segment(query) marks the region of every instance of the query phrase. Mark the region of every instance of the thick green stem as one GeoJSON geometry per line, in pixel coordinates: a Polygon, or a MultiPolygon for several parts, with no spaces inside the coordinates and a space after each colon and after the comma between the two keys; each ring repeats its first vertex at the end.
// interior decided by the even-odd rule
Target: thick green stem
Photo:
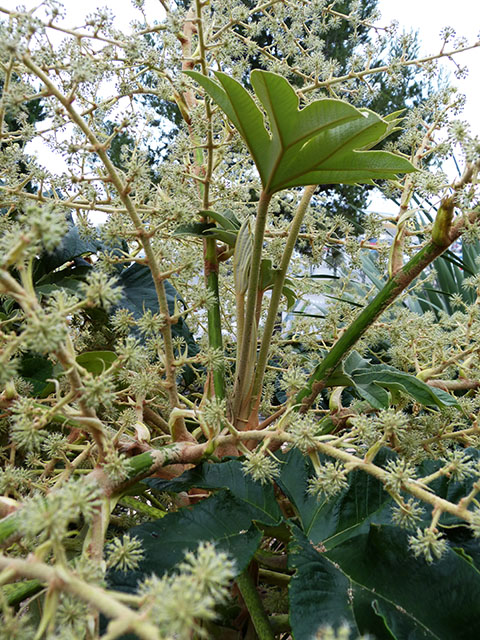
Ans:
{"type": "Polygon", "coordinates": [[[262,191],[258,205],[248,285],[248,290],[242,343],[239,347],[240,353],[236,375],[234,391],[234,404],[233,408],[234,418],[238,417],[245,400],[245,390],[249,382],[248,373],[253,371],[252,354],[252,348],[256,343],[257,330],[256,323],[256,313],[257,299],[263,243],[268,209],[272,194],[262,191]]]}
{"type": "MultiPolygon", "coordinates": [[[[208,325],[209,345],[210,347],[223,352],[223,344],[221,328],[221,319],[219,298],[218,265],[216,239],[207,239],[205,242],[205,267],[207,278],[207,288],[213,296],[214,301],[208,309],[208,325]]],[[[223,362],[213,367],[213,377],[215,396],[219,399],[225,398],[224,366],[223,362]]]]}
{"type": "Polygon", "coordinates": [[[107,495],[118,495],[125,491],[125,489],[143,478],[150,476],[162,467],[173,464],[189,464],[199,462],[206,451],[207,443],[195,444],[188,442],[182,442],[164,446],[160,449],[153,449],[133,457],[129,459],[129,464],[130,470],[128,479],[112,484],[110,480],[105,483],[106,477],[102,469],[92,471],[91,476],[97,473],[101,474],[103,479],[100,483],[107,495]]]}
{"type": "Polygon", "coordinates": [[[268,358],[269,349],[284,285],[291,258],[305,214],[311,199],[316,189],[316,185],[311,185],[306,187],[291,224],[289,232],[279,268],[277,272],[274,286],[272,291],[267,318],[265,323],[252,392],[251,407],[255,405],[261,390],[268,358]]]}
{"type": "MultiPolygon", "coordinates": [[[[473,224],[480,216],[480,209],[475,209],[466,217],[461,217],[454,223],[452,219],[455,197],[449,196],[442,200],[438,212],[439,220],[435,223],[431,241],[413,257],[396,273],[389,279],[385,286],[374,299],[358,316],[345,331],[324,359],[319,364],[311,376],[306,386],[296,395],[296,404],[300,405],[300,412],[306,412],[313,403],[318,394],[324,388],[326,380],[347,353],[375,321],[425,268],[445,251],[456,240],[462,235],[467,225],[473,224]]],[[[453,187],[456,192],[463,186],[473,180],[479,169],[479,164],[468,164],[461,178],[453,187]]]]}
{"type": "Polygon", "coordinates": [[[286,574],[261,568],[259,570],[259,580],[267,583],[276,585],[282,587],[288,586],[291,580],[291,575],[286,574]]]}
{"type": "Polygon", "coordinates": [[[270,624],[269,620],[257,590],[249,573],[247,568],[237,577],[236,582],[249,613],[259,639],[260,640],[275,640],[275,636],[270,624]]]}
{"type": "Polygon", "coordinates": [[[161,510],[157,508],[147,504],[137,499],[132,496],[125,496],[118,501],[122,505],[135,510],[140,514],[147,516],[151,520],[159,519],[163,517],[167,514],[167,510],[161,510]]]}
{"type": "MultiPolygon", "coordinates": [[[[216,241],[213,237],[204,241],[205,264],[204,268],[207,288],[212,295],[213,301],[208,309],[208,338],[210,347],[223,353],[223,342],[221,328],[221,319],[218,274],[219,266],[216,241]]],[[[205,110],[208,123],[206,151],[207,155],[206,166],[204,166],[204,153],[195,137],[192,129],[191,136],[195,145],[199,145],[195,152],[197,168],[204,171],[203,181],[199,183],[203,209],[207,211],[210,207],[210,182],[213,170],[213,147],[214,143],[212,129],[212,112],[208,97],[205,102],[205,110]]],[[[203,74],[208,77],[208,68],[206,60],[206,54],[205,39],[203,27],[202,10],[203,2],[196,0],[195,5],[196,16],[195,27],[190,26],[184,31],[185,37],[182,47],[185,57],[191,57],[191,41],[194,27],[198,37],[198,45],[200,53],[200,62],[203,74]]],[[[215,395],[218,399],[224,399],[225,395],[224,368],[224,362],[213,365],[213,379],[215,395]]],[[[191,61],[187,61],[185,67],[191,66],[191,61]]],[[[197,102],[192,95],[191,102],[197,102]]]]}
{"type": "Polygon", "coordinates": [[[15,512],[0,520],[0,545],[9,540],[18,533],[20,525],[21,520],[20,516],[18,512],[15,512]]]}
{"type": "MultiPolygon", "coordinates": [[[[446,250],[447,246],[440,246],[431,241],[422,249],[399,271],[389,280],[384,287],[351,324],[333,346],[329,352],[316,368],[305,387],[299,391],[296,397],[296,404],[301,405],[300,409],[302,413],[307,411],[325,385],[327,379],[347,353],[375,321],[395,300],[399,295],[429,264],[446,250]]],[[[455,239],[451,238],[450,243],[455,239]]]]}

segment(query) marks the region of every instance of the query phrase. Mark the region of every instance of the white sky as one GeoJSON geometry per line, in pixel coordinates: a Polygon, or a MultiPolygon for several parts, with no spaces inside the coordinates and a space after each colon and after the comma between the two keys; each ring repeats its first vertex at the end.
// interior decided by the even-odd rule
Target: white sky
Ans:
{"type": "MultiPolygon", "coordinates": [[[[480,40],[480,0],[402,0],[401,4],[396,0],[379,0],[378,6],[382,14],[381,25],[390,24],[392,20],[397,20],[402,31],[417,30],[420,47],[420,55],[429,55],[439,52],[441,47],[440,30],[447,26],[453,27],[459,36],[465,36],[471,44],[480,40]]],[[[453,63],[446,61],[443,66],[451,73],[452,82],[467,98],[465,110],[461,117],[469,122],[474,133],[480,135],[479,105],[480,101],[480,47],[457,56],[458,63],[469,68],[468,78],[459,81],[453,77],[455,68],[453,63]]],[[[139,12],[132,7],[130,0],[63,0],[67,15],[65,26],[79,26],[86,15],[92,12],[99,6],[108,6],[116,16],[115,26],[128,32],[130,21],[140,17],[139,12]]],[[[163,11],[159,0],[145,0],[145,7],[147,16],[154,19],[161,16],[163,11]]],[[[40,0],[0,0],[0,4],[7,8],[15,8],[20,3],[29,8],[40,5],[40,0]]]]}
{"type": "MultiPolygon", "coordinates": [[[[395,19],[405,31],[413,30],[418,32],[418,38],[420,45],[420,55],[427,55],[439,52],[441,45],[439,34],[444,27],[452,27],[456,30],[457,36],[465,36],[471,44],[480,40],[480,2],[476,0],[401,0],[401,4],[396,0],[379,0],[379,7],[382,14],[382,22],[389,23],[395,19]]],[[[455,68],[453,63],[444,62],[444,67],[452,73],[452,84],[457,87],[466,95],[467,101],[462,117],[470,123],[474,133],[480,134],[479,106],[480,102],[480,47],[458,55],[457,60],[460,65],[468,67],[469,73],[466,79],[458,80],[453,77],[455,68]]]]}
{"type": "MultiPolygon", "coordinates": [[[[447,26],[453,27],[459,36],[465,36],[471,44],[480,40],[480,2],[476,0],[400,0],[379,0],[378,6],[382,14],[381,24],[388,24],[393,20],[398,20],[401,29],[418,31],[421,49],[420,55],[436,53],[440,50],[441,42],[439,35],[441,29],[447,26]]],[[[79,25],[83,17],[92,12],[99,6],[108,6],[116,16],[116,27],[128,30],[130,21],[140,16],[139,12],[132,7],[130,0],[63,0],[67,15],[65,23],[71,25],[79,25]]],[[[464,118],[470,122],[476,132],[480,134],[480,118],[478,118],[478,106],[480,102],[480,48],[458,55],[458,62],[469,67],[469,77],[464,80],[453,81],[467,97],[467,104],[464,118]]],[[[163,11],[159,0],[145,0],[146,15],[154,19],[161,16],[163,11]]],[[[0,3],[7,8],[14,8],[20,3],[29,8],[39,5],[41,0],[4,0],[0,3]]],[[[454,71],[454,64],[445,63],[447,69],[454,71]]]]}
{"type": "MultiPolygon", "coordinates": [[[[382,14],[381,24],[388,24],[393,20],[398,20],[401,29],[418,31],[421,56],[439,52],[441,45],[440,30],[447,26],[453,27],[459,36],[465,36],[471,44],[480,40],[480,2],[476,0],[401,0],[379,0],[378,6],[382,14]]],[[[453,79],[453,83],[468,97],[463,117],[470,123],[474,132],[480,135],[480,119],[478,115],[480,100],[480,47],[471,51],[463,53],[457,57],[459,64],[469,67],[469,76],[464,80],[453,79]]],[[[138,10],[133,9],[130,0],[64,0],[67,16],[65,24],[78,26],[86,15],[92,12],[99,6],[108,6],[116,16],[115,25],[128,31],[130,21],[140,16],[138,10]]],[[[146,15],[154,19],[161,16],[163,11],[159,0],[145,0],[146,15]]],[[[40,0],[0,0],[0,4],[8,8],[14,8],[20,3],[29,8],[40,5],[40,0]]],[[[453,63],[445,62],[445,68],[451,71],[452,76],[455,69],[453,63]]]]}

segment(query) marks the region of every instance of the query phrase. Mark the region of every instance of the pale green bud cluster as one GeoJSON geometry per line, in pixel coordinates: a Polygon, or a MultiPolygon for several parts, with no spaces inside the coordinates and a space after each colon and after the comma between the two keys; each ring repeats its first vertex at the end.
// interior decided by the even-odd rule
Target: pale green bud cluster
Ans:
{"type": "Polygon", "coordinates": [[[315,469],[315,476],[308,481],[308,493],[317,497],[317,498],[324,497],[328,500],[347,488],[348,485],[347,472],[343,465],[340,461],[332,462],[323,462],[320,467],[315,469]]]}
{"type": "Polygon", "coordinates": [[[280,474],[280,464],[273,457],[259,451],[251,453],[242,464],[243,471],[254,479],[262,484],[268,484],[275,480],[280,474]]]}
{"type": "Polygon", "coordinates": [[[142,546],[140,541],[134,537],[132,538],[129,534],[125,534],[122,538],[115,538],[106,545],[107,563],[106,561],[107,568],[112,567],[121,571],[127,571],[136,569],[145,556],[142,550],[142,546]]]}
{"type": "Polygon", "coordinates": [[[20,527],[26,536],[37,543],[48,541],[56,545],[61,544],[68,532],[69,523],[76,521],[81,517],[89,523],[99,505],[101,492],[98,486],[92,483],[86,483],[80,480],[71,480],[60,488],[44,496],[37,494],[28,500],[20,512],[20,527]]]}
{"type": "Polygon", "coordinates": [[[429,528],[422,530],[417,528],[415,536],[409,536],[409,545],[413,553],[416,557],[423,556],[428,563],[432,563],[433,561],[442,557],[447,550],[448,547],[445,538],[443,538],[441,533],[436,530],[429,528]]]}
{"type": "Polygon", "coordinates": [[[117,285],[116,279],[108,277],[105,273],[97,271],[92,271],[87,277],[86,283],[81,287],[87,302],[94,306],[102,306],[106,311],[120,302],[122,295],[122,291],[121,287],[117,285]]]}
{"type": "Polygon", "coordinates": [[[140,586],[140,592],[144,597],[146,602],[145,609],[149,619],[156,623],[165,637],[179,638],[177,640],[188,640],[193,632],[201,637],[204,633],[201,622],[216,619],[215,606],[227,599],[229,583],[235,575],[234,564],[225,553],[217,551],[212,544],[201,542],[196,552],[188,552],[184,560],[178,567],[178,573],[161,577],[153,576],[144,581],[140,586]]]}

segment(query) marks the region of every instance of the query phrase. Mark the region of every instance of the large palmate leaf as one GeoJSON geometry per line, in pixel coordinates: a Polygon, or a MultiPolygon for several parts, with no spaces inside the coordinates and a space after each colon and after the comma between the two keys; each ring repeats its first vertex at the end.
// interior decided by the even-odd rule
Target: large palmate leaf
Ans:
{"type": "MultiPolygon", "coordinates": [[[[348,487],[332,499],[319,499],[308,492],[308,481],[315,475],[310,461],[295,449],[280,457],[283,464],[281,474],[276,483],[289,499],[298,515],[299,523],[304,533],[313,544],[321,544],[328,549],[353,536],[368,530],[371,523],[382,524],[391,522],[391,509],[393,501],[378,480],[360,471],[353,471],[348,476],[348,487]]],[[[376,463],[382,465],[391,454],[383,448],[377,455],[376,463]]]]}
{"type": "MultiPolygon", "coordinates": [[[[118,305],[131,311],[135,319],[139,319],[148,309],[154,313],[159,313],[159,304],[152,275],[148,267],[136,263],[121,271],[119,281],[122,287],[122,297],[118,305]]],[[[172,332],[174,336],[183,338],[188,347],[188,355],[195,355],[198,351],[198,347],[184,319],[180,318],[172,327],[172,332]]],[[[170,315],[177,313],[176,305],[184,303],[175,288],[169,281],[163,281],[170,315]]]]}
{"type": "Polygon", "coordinates": [[[32,385],[32,395],[39,396],[52,391],[55,389],[53,383],[49,381],[53,376],[54,367],[50,360],[39,355],[33,354],[27,354],[21,359],[19,372],[22,378],[32,385]]]}
{"type": "Polygon", "coordinates": [[[236,459],[214,464],[206,462],[184,473],[179,477],[168,481],[157,478],[152,478],[142,481],[151,487],[161,491],[178,492],[187,490],[193,487],[211,490],[227,488],[236,498],[246,503],[251,511],[252,519],[270,526],[278,525],[283,517],[275,497],[273,485],[263,485],[244,473],[242,469],[242,462],[236,459]]]}
{"type": "Polygon", "coordinates": [[[175,565],[182,561],[188,551],[196,549],[200,541],[213,541],[217,549],[227,552],[230,557],[235,560],[236,570],[240,574],[249,563],[261,541],[262,533],[253,523],[258,515],[257,507],[250,505],[244,500],[238,499],[227,490],[221,490],[215,495],[189,508],[185,507],[177,512],[168,514],[163,518],[134,527],[129,532],[142,542],[145,558],[135,571],[111,571],[108,576],[109,583],[118,588],[135,590],[138,582],[148,577],[153,573],[159,576],[173,569],[175,565]]]}
{"type": "Polygon", "coordinates": [[[371,184],[374,179],[391,178],[397,174],[414,171],[413,165],[406,159],[388,152],[366,150],[381,140],[393,130],[397,121],[393,114],[385,119],[366,109],[359,110],[345,102],[334,99],[319,99],[299,111],[299,100],[292,86],[280,75],[270,72],[254,70],[251,75],[251,83],[268,117],[269,132],[265,126],[263,114],[247,91],[235,80],[223,73],[216,71],[217,82],[194,71],[185,72],[200,84],[230,119],[244,139],[257,166],[265,193],[273,193],[289,187],[313,184],[345,184],[366,183],[371,184]]]}
{"type": "Polygon", "coordinates": [[[325,553],[320,553],[296,528],[290,547],[289,566],[297,571],[290,584],[290,620],[295,640],[310,640],[320,626],[329,625],[337,628],[345,621],[349,623],[355,634],[368,634],[379,639],[440,640],[468,640],[480,635],[480,610],[477,603],[480,593],[480,574],[467,559],[448,549],[442,559],[430,565],[423,559],[416,559],[408,548],[408,533],[396,527],[372,525],[367,533],[353,537],[325,553]]]}

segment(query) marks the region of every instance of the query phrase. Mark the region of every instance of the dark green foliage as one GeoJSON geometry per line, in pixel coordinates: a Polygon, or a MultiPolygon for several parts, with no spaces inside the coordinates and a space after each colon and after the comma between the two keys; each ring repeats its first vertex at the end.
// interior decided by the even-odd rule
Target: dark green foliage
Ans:
{"type": "MultiPolygon", "coordinates": [[[[291,502],[298,517],[301,528],[313,544],[321,544],[330,549],[340,542],[368,529],[370,522],[383,523],[390,522],[391,499],[385,492],[381,483],[375,479],[359,471],[349,474],[348,487],[339,496],[331,500],[324,499],[319,500],[308,492],[308,480],[314,475],[312,465],[297,450],[291,450],[282,460],[282,471],[278,481],[279,486],[291,502]]],[[[380,464],[388,458],[388,453],[384,450],[378,454],[377,463],[380,464]]]]}
{"type": "Polygon", "coordinates": [[[165,481],[153,478],[143,481],[149,486],[158,490],[177,492],[187,490],[193,487],[211,490],[227,489],[238,499],[245,502],[249,507],[252,519],[270,526],[274,526],[278,524],[281,518],[281,512],[275,499],[273,486],[269,484],[264,486],[244,474],[239,460],[235,459],[216,464],[204,463],[192,470],[185,473],[180,477],[171,481],[165,481]]]}
{"type": "Polygon", "coordinates": [[[343,364],[343,370],[346,375],[344,382],[351,384],[359,395],[377,409],[387,408],[390,404],[390,397],[388,391],[394,392],[399,391],[426,406],[435,406],[439,407],[458,406],[456,398],[443,390],[429,386],[414,376],[384,364],[372,364],[353,351],[345,360],[343,364]]]}
{"type": "Polygon", "coordinates": [[[45,392],[49,393],[51,390],[52,384],[48,382],[48,379],[53,377],[53,367],[52,362],[42,356],[25,354],[21,361],[19,373],[24,380],[32,385],[32,395],[41,397],[45,392]]]}
{"type": "Polygon", "coordinates": [[[443,640],[472,639],[480,633],[480,611],[477,604],[480,593],[480,574],[468,561],[450,549],[440,561],[432,565],[412,557],[408,550],[407,533],[391,526],[371,525],[368,532],[351,538],[326,553],[318,552],[303,534],[297,531],[290,545],[291,568],[297,570],[290,587],[292,613],[290,618],[295,640],[311,639],[312,630],[328,624],[338,628],[343,620],[348,622],[358,634],[370,633],[380,640],[410,638],[414,640],[439,638],[443,640]]]}
{"type": "MultiPolygon", "coordinates": [[[[129,309],[133,315],[137,321],[148,309],[153,313],[159,313],[158,301],[152,276],[148,267],[135,263],[120,272],[118,280],[122,287],[123,295],[117,307],[129,309]]],[[[182,338],[188,347],[188,356],[194,355],[198,352],[198,348],[192,335],[184,319],[180,318],[172,327],[172,332],[174,336],[182,338]]],[[[176,307],[183,305],[183,301],[174,287],[168,280],[164,283],[170,315],[174,315],[176,307]]]]}
{"type": "MultiPolygon", "coordinates": [[[[47,296],[60,289],[76,294],[81,294],[81,285],[94,267],[90,256],[101,254],[106,251],[112,253],[112,248],[104,244],[96,234],[86,238],[80,234],[78,228],[69,216],[69,229],[58,248],[51,253],[44,253],[34,261],[34,273],[35,289],[38,294],[47,296]]],[[[90,323],[93,329],[103,333],[103,344],[99,346],[107,350],[112,343],[113,335],[108,321],[118,308],[124,308],[131,312],[136,321],[148,310],[154,314],[159,312],[158,300],[151,272],[146,266],[135,263],[130,265],[119,265],[115,266],[117,279],[122,288],[122,297],[117,305],[107,313],[101,309],[93,309],[86,314],[86,321],[90,323]]],[[[52,385],[46,381],[52,371],[48,361],[34,354],[21,358],[20,373],[25,380],[33,384],[35,393],[51,393],[52,385]]],[[[198,351],[198,346],[185,320],[181,317],[172,327],[172,334],[185,342],[189,356],[194,356],[198,351]]],[[[173,285],[168,280],[164,283],[170,315],[173,315],[181,309],[184,303],[173,285]]],[[[182,374],[185,383],[190,384],[196,377],[191,367],[185,367],[182,374]]],[[[135,326],[133,332],[142,341],[142,335],[135,326]]],[[[15,315],[15,307],[10,305],[8,310],[11,315],[15,315]]],[[[104,352],[112,357],[117,357],[110,351],[104,352]]],[[[105,367],[105,362],[97,366],[105,367]]],[[[110,358],[107,354],[102,360],[110,358]]],[[[83,353],[80,358],[86,357],[83,353]]]]}
{"type": "Polygon", "coordinates": [[[110,572],[109,579],[112,585],[132,588],[141,580],[154,573],[160,576],[174,568],[176,564],[182,561],[186,552],[197,548],[200,541],[213,541],[218,548],[228,553],[236,561],[236,568],[239,574],[248,565],[262,538],[261,531],[251,523],[258,517],[258,510],[233,495],[227,490],[222,491],[190,508],[186,508],[155,521],[134,527],[130,532],[142,542],[142,547],[145,553],[145,559],[135,572],[110,572]]]}
{"type": "MultiPolygon", "coordinates": [[[[148,479],[144,481],[151,489],[175,494],[195,487],[212,491],[210,498],[154,521],[133,528],[130,532],[141,540],[146,556],[138,570],[130,572],[110,572],[110,584],[119,590],[135,591],[135,585],[153,572],[160,576],[169,571],[201,540],[215,541],[217,548],[228,551],[235,560],[238,574],[250,563],[262,540],[262,534],[288,540],[288,549],[276,543],[279,550],[288,551],[290,622],[295,640],[309,640],[319,627],[329,625],[338,630],[344,622],[350,625],[352,635],[369,634],[380,640],[411,638],[415,639],[468,640],[480,633],[480,611],[476,603],[480,595],[480,545],[462,528],[446,530],[450,546],[442,559],[432,564],[414,557],[408,545],[408,532],[388,524],[393,503],[380,482],[360,471],[349,473],[347,488],[330,501],[317,499],[308,493],[308,479],[314,475],[312,466],[297,450],[278,455],[282,472],[277,482],[281,491],[274,494],[272,485],[263,486],[244,476],[239,459],[215,463],[204,463],[173,480],[148,479]],[[282,515],[277,501],[284,502],[286,496],[293,509],[293,516],[282,515]],[[285,539],[282,530],[289,533],[285,539]]],[[[442,477],[431,486],[437,494],[450,500],[456,500],[469,489],[469,482],[453,483],[442,477]]],[[[377,456],[376,464],[383,467],[393,454],[384,448],[377,456]]],[[[439,466],[434,462],[420,466],[419,474],[431,473],[439,466]]],[[[471,450],[472,457],[478,458],[477,450],[471,450]]],[[[219,624],[227,624],[226,620],[220,616],[219,624]]]]}

